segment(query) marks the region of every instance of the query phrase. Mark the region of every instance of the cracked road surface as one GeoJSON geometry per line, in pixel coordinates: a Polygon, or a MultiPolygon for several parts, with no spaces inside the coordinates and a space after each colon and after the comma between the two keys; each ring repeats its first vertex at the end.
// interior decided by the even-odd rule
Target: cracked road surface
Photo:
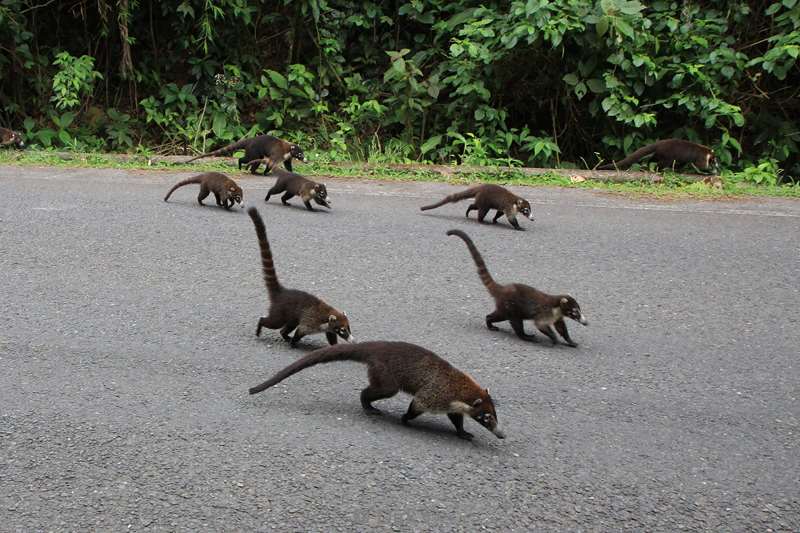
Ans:
{"type": "Polygon", "coordinates": [[[0,270],[3,308],[0,324],[0,528],[5,531],[62,530],[395,530],[399,531],[556,530],[800,530],[799,345],[800,202],[787,200],[671,201],[627,198],[582,190],[513,188],[532,200],[536,222],[521,220],[525,232],[464,219],[466,201],[421,214],[417,207],[459,189],[450,185],[327,180],[334,210],[309,214],[295,198],[293,208],[262,200],[273,179],[240,175],[247,203],[258,207],[266,222],[280,279],[289,287],[306,289],[347,312],[358,340],[406,340],[431,349],[490,389],[507,439],[499,440],[469,419],[473,442],[459,440],[445,415],[424,415],[405,428],[399,421],[410,399],[403,395],[377,403],[384,417],[363,415],[357,396],[366,383],[365,367],[351,362],[313,367],[254,397],[246,390],[326,340],[310,336],[293,352],[274,330],[255,338],[256,321],[267,309],[254,227],[244,211],[196,206],[197,186],[178,189],[167,204],[161,199],[170,186],[191,173],[81,169],[0,167],[0,270]],[[483,318],[493,307],[462,241],[444,234],[453,227],[471,234],[497,281],[526,283],[551,293],[569,292],[578,300],[591,325],[567,324],[579,348],[522,342],[504,322],[499,333],[486,330],[483,318]]]}

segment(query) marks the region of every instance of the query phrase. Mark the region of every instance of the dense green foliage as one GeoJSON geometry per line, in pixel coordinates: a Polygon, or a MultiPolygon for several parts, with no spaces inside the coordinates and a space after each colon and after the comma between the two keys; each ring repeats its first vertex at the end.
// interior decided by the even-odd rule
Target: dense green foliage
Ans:
{"type": "Polygon", "coordinates": [[[49,2],[0,0],[0,122],[22,129],[30,143],[85,149],[133,150],[143,144],[167,153],[206,147],[253,133],[271,131],[303,143],[307,150],[324,149],[334,159],[461,161],[482,164],[591,166],[655,139],[676,136],[712,145],[726,168],[739,169],[742,179],[774,181],[779,174],[800,177],[800,0],[736,1],[537,0],[496,2],[427,0],[359,2],[347,0],[184,0],[180,2],[83,0],[49,2]]]}

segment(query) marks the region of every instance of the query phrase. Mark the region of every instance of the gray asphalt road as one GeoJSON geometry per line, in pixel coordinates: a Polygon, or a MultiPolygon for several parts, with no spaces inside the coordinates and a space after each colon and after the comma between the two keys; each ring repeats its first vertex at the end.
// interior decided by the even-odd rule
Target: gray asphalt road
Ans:
{"type": "MultiPolygon", "coordinates": [[[[253,226],[245,213],[195,205],[196,186],[178,190],[167,204],[160,200],[170,185],[188,174],[0,167],[0,270],[3,308],[0,328],[0,530],[482,530],[800,530],[799,349],[800,201],[670,202],[620,198],[593,192],[519,188],[532,202],[537,220],[523,232],[463,219],[464,203],[420,214],[418,205],[457,189],[449,186],[328,180],[334,211],[315,213],[261,201],[272,178],[243,177],[246,200],[260,208],[271,238],[279,276],[286,285],[311,291],[347,312],[359,340],[409,340],[436,351],[491,391],[508,438],[501,441],[469,420],[474,442],[459,440],[445,416],[424,415],[410,428],[399,424],[409,398],[401,395],[382,403],[384,417],[364,416],[357,397],[367,378],[360,364],[343,363],[312,368],[255,397],[246,391],[304,352],[290,350],[275,331],[256,339],[255,323],[267,307],[253,226]],[[591,325],[568,324],[579,349],[524,343],[504,323],[500,332],[487,331],[482,318],[493,308],[462,242],[443,233],[458,227],[472,235],[498,281],[521,281],[552,293],[569,292],[579,300],[591,325]]],[[[304,342],[303,351],[325,344],[319,335],[304,342]]]]}

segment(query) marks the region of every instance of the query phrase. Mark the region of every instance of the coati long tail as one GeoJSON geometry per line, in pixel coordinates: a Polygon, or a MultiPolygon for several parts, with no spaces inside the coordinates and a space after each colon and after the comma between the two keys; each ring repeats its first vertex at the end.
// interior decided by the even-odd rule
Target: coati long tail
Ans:
{"type": "Polygon", "coordinates": [[[637,150],[619,162],[615,162],[597,167],[597,170],[617,170],[615,169],[625,170],[644,157],[656,151],[656,143],[646,146],[637,150]]]}
{"type": "Polygon", "coordinates": [[[419,209],[423,211],[436,208],[448,203],[452,203],[460,201],[464,199],[475,197],[480,190],[480,186],[476,187],[470,188],[460,192],[449,195],[437,203],[422,207],[419,209]]]}
{"type": "Polygon", "coordinates": [[[197,184],[201,183],[202,179],[202,175],[198,176],[195,176],[179,182],[172,187],[169,191],[164,198],[165,203],[173,192],[178,188],[186,185],[193,184],[197,184]]]}
{"type": "Polygon", "coordinates": [[[248,213],[254,224],[258,240],[261,254],[263,276],[268,292],[271,297],[282,289],[277,277],[273,261],[269,242],[267,238],[265,226],[261,217],[256,208],[252,207],[248,209],[248,213]]]}
{"type": "Polygon", "coordinates": [[[445,233],[449,236],[454,235],[460,237],[466,244],[476,264],[479,276],[481,280],[491,295],[494,295],[499,288],[499,286],[494,280],[489,272],[483,259],[470,237],[460,230],[450,230],[445,233]]]}
{"type": "Polygon", "coordinates": [[[364,362],[369,355],[358,349],[359,344],[340,344],[316,350],[301,358],[277,373],[271,378],[259,385],[249,389],[249,394],[255,394],[273,386],[294,374],[299,372],[304,369],[318,364],[339,361],[349,361],[364,362]]]}
{"type": "Polygon", "coordinates": [[[211,152],[198,155],[184,162],[184,163],[188,163],[198,159],[206,157],[213,156],[225,155],[247,146],[247,144],[253,139],[244,139],[237,142],[228,145],[211,152]]]}

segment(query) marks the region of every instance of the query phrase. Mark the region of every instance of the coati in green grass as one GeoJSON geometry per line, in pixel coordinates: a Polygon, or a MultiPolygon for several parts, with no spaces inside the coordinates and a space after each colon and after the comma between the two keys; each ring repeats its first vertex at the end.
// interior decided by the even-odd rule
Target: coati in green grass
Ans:
{"type": "Polygon", "coordinates": [[[201,158],[212,156],[226,155],[241,149],[245,149],[245,155],[238,160],[238,167],[240,171],[243,165],[250,167],[250,172],[255,174],[260,164],[264,162],[266,166],[264,173],[266,175],[279,164],[283,163],[287,170],[292,171],[292,159],[297,159],[305,162],[305,155],[298,145],[289,142],[269,135],[259,135],[253,138],[244,139],[208,153],[201,154],[186,161],[188,163],[201,158]]]}
{"type": "Polygon", "coordinates": [[[503,214],[516,230],[522,230],[516,219],[517,213],[521,213],[532,221],[534,220],[529,202],[501,186],[490,184],[483,184],[448,196],[436,203],[421,207],[422,211],[433,209],[448,203],[453,203],[469,198],[475,198],[474,202],[468,206],[465,217],[469,215],[472,210],[478,210],[478,219],[481,223],[492,208],[497,210],[492,221],[493,225],[503,214]]]}
{"type": "Polygon", "coordinates": [[[259,318],[255,336],[260,336],[262,327],[270,329],[280,329],[280,335],[294,347],[306,335],[324,332],[330,345],[336,344],[338,336],[349,342],[354,342],[346,314],[332,307],[320,299],[303,291],[285,288],[278,281],[263,220],[255,208],[249,208],[248,213],[254,224],[260,248],[263,275],[270,302],[269,316],[259,318]],[[290,336],[293,330],[295,335],[290,336]]]}
{"type": "Polygon", "coordinates": [[[16,147],[21,149],[25,147],[25,143],[22,139],[21,134],[15,131],[6,128],[0,127],[0,146],[15,145],[16,147]]]}
{"type": "Polygon", "coordinates": [[[295,196],[299,195],[308,210],[315,211],[311,204],[311,200],[318,204],[331,209],[330,201],[327,194],[327,190],[324,184],[317,183],[302,176],[294,173],[276,169],[275,173],[279,178],[268,192],[264,201],[269,201],[271,195],[284,192],[281,198],[283,205],[289,205],[288,200],[295,196]]]}
{"type": "Polygon", "coordinates": [[[578,346],[570,337],[564,320],[565,316],[585,325],[589,325],[576,300],[568,295],[552,295],[546,294],[526,285],[517,283],[505,285],[501,285],[495,282],[488,270],[481,255],[470,238],[461,230],[450,230],[445,234],[458,236],[465,242],[476,264],[479,277],[496,303],[496,310],[485,317],[488,329],[495,331],[499,329],[492,324],[508,320],[517,336],[524,340],[538,342],[537,336],[524,332],[523,320],[533,320],[538,330],[547,336],[555,346],[558,342],[557,338],[552,329],[552,325],[570,347],[578,346]]]}
{"type": "Polygon", "coordinates": [[[180,187],[191,184],[200,184],[200,191],[197,198],[198,203],[202,206],[204,200],[208,195],[213,193],[215,197],[217,205],[228,210],[237,202],[242,208],[246,207],[243,201],[243,192],[240,186],[234,181],[223,174],[216,172],[208,172],[184,180],[174,185],[164,197],[165,203],[174,191],[180,187]]]}
{"type": "Polygon", "coordinates": [[[369,414],[381,414],[380,410],[372,406],[372,402],[391,397],[402,391],[414,397],[401,420],[404,425],[425,412],[446,413],[456,429],[458,437],[470,440],[474,436],[463,429],[464,415],[469,416],[501,439],[506,436],[499,428],[493,401],[487,389],[483,389],[468,375],[460,371],[433,352],[410,343],[398,342],[374,341],[350,345],[342,345],[318,349],[299,359],[260,385],[249,389],[249,394],[255,394],[271,387],[303,369],[322,363],[338,361],[354,361],[366,364],[369,386],[362,390],[360,397],[363,409],[369,414]]]}
{"type": "Polygon", "coordinates": [[[674,169],[684,165],[693,165],[696,169],[718,173],[719,169],[718,161],[712,149],[703,145],[680,139],[667,139],[658,141],[637,150],[622,160],[597,167],[597,170],[624,170],[645,157],[652,155],[660,169],[674,169]]]}

